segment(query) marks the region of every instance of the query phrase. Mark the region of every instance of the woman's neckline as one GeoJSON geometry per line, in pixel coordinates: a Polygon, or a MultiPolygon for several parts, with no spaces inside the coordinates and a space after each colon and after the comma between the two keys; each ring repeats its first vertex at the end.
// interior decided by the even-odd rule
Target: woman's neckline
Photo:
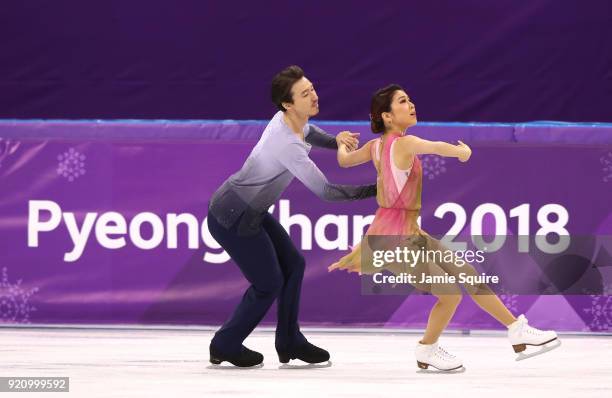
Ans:
{"type": "Polygon", "coordinates": [[[388,135],[393,135],[399,137],[401,137],[405,135],[406,134],[398,131],[393,131],[391,132],[387,132],[383,133],[383,136],[388,135]]]}

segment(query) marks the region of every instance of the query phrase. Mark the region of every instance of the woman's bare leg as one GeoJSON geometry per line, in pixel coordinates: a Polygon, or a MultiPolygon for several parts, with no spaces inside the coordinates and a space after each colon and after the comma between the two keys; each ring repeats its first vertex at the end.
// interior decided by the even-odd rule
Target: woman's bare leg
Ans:
{"type": "Polygon", "coordinates": [[[419,342],[422,344],[434,344],[448,324],[461,300],[462,295],[440,295],[437,302],[433,307],[430,313],[426,330],[423,339],[419,342]]]}
{"type": "Polygon", "coordinates": [[[497,295],[493,294],[470,294],[471,297],[477,305],[489,314],[498,321],[507,327],[511,324],[517,320],[502,302],[497,295]]]}

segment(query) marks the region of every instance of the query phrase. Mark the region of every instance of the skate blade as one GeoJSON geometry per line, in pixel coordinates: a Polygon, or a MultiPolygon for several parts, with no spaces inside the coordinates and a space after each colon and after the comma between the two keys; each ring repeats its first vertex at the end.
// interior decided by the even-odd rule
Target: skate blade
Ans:
{"type": "Polygon", "coordinates": [[[441,370],[436,368],[432,366],[431,365],[429,369],[419,369],[415,372],[417,373],[424,374],[455,374],[462,373],[466,372],[466,368],[463,366],[460,367],[452,370],[441,370]]]}
{"type": "Polygon", "coordinates": [[[282,364],[277,368],[280,369],[313,369],[328,368],[332,366],[332,361],[328,361],[324,363],[320,363],[310,364],[308,363],[301,365],[282,364]]]}
{"type": "MultiPolygon", "coordinates": [[[[547,343],[541,346],[542,348],[537,351],[527,354],[523,352],[520,352],[515,360],[515,361],[519,361],[535,357],[543,354],[553,350],[561,346],[561,340],[557,339],[547,343]],[[549,343],[551,345],[545,345],[549,343]]],[[[538,345],[534,347],[539,347],[538,345]]]]}
{"type": "Polygon", "coordinates": [[[440,373],[462,373],[466,371],[466,368],[462,365],[456,368],[447,370],[436,368],[435,366],[417,361],[417,365],[419,369],[416,373],[431,373],[435,374],[440,373]],[[429,369],[429,367],[433,368],[434,369],[429,369]]]}
{"type": "Polygon", "coordinates": [[[222,370],[232,370],[243,371],[255,369],[259,369],[264,367],[264,363],[248,367],[240,367],[233,365],[229,363],[225,364],[215,364],[211,363],[206,367],[207,369],[222,370]]]}

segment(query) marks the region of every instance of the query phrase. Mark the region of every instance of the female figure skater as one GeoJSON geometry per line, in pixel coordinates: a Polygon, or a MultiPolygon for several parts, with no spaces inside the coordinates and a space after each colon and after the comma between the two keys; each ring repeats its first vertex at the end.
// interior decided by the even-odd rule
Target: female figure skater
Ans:
{"type": "MultiPolygon", "coordinates": [[[[338,149],[338,162],[343,167],[351,167],[372,160],[377,171],[377,202],[379,206],[372,224],[366,232],[366,236],[385,235],[400,235],[428,250],[447,250],[443,245],[420,228],[417,222],[421,205],[422,169],[418,154],[431,154],[457,158],[464,163],[471,157],[471,149],[460,140],[458,145],[424,140],[412,135],[405,135],[406,130],[417,123],[415,107],[406,93],[399,85],[392,84],[379,90],[372,97],[370,115],[372,132],[383,135],[367,143],[360,149],[350,152],[341,144],[338,149]]],[[[430,365],[440,370],[455,370],[463,367],[462,361],[438,345],[438,339],[452,317],[462,297],[461,289],[455,284],[415,283],[412,285],[436,296],[437,300],[430,313],[424,336],[417,344],[415,353],[418,367],[425,370],[430,365]]],[[[472,299],[484,310],[508,328],[508,335],[515,352],[519,353],[525,350],[527,345],[543,345],[558,338],[554,331],[541,331],[528,325],[523,314],[517,320],[487,285],[464,285],[472,299]]],[[[458,265],[451,262],[440,261],[417,265],[412,272],[429,275],[442,276],[446,274],[458,277],[459,271],[471,275],[478,275],[477,271],[469,264],[458,265]]],[[[328,270],[342,269],[352,272],[362,272],[361,259],[362,242],[353,251],[330,266],[328,270]]],[[[397,273],[397,268],[389,267],[392,272],[397,273]]]]}

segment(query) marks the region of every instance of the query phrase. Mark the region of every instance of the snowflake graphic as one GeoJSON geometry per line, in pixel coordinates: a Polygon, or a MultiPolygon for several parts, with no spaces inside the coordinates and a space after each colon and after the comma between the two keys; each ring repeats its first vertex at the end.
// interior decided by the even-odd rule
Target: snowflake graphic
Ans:
{"type": "Polygon", "coordinates": [[[11,284],[8,280],[8,275],[6,267],[2,267],[2,279],[0,282],[0,323],[30,323],[30,313],[37,310],[29,303],[30,297],[40,289],[36,287],[26,292],[21,286],[22,280],[18,280],[16,284],[11,284]]]}
{"type": "Polygon", "coordinates": [[[446,172],[446,161],[443,157],[436,155],[427,154],[419,157],[422,165],[423,175],[430,180],[432,180],[438,176],[446,172]]]}
{"type": "Polygon", "coordinates": [[[584,311],[592,316],[592,318],[587,326],[587,330],[592,331],[610,331],[612,328],[612,285],[606,285],[602,295],[590,295],[591,299],[591,308],[584,309],[584,311]]]}
{"type": "Polygon", "coordinates": [[[498,294],[498,296],[502,302],[511,312],[516,313],[518,312],[518,302],[517,297],[519,296],[515,294],[511,294],[507,289],[503,288],[500,289],[500,294],[498,294]]]}
{"type": "Polygon", "coordinates": [[[68,148],[70,149],[57,157],[59,162],[57,170],[58,175],[60,175],[72,182],[81,176],[85,174],[85,162],[86,156],[80,153],[73,148],[68,148]]]}
{"type": "Polygon", "coordinates": [[[604,173],[603,181],[606,182],[612,181],[612,152],[608,152],[608,153],[600,158],[600,162],[602,165],[602,170],[604,173]]]}

